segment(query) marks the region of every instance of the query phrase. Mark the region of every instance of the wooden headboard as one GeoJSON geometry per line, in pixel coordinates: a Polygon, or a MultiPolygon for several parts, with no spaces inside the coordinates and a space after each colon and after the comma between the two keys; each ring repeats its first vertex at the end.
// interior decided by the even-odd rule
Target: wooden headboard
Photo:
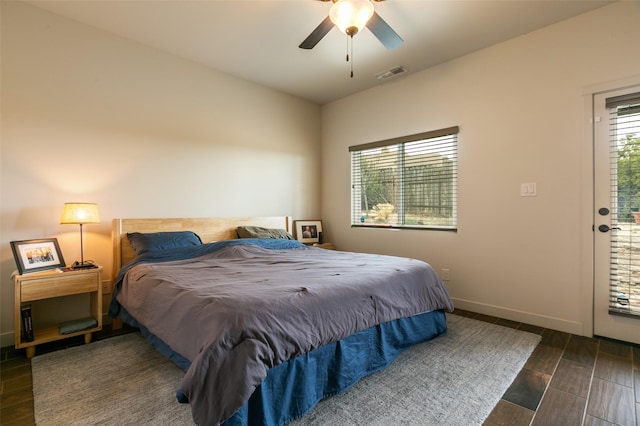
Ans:
{"type": "Polygon", "coordinates": [[[148,233],[153,232],[186,231],[192,231],[199,235],[204,243],[233,239],[237,239],[236,226],[255,226],[271,228],[285,229],[292,234],[292,218],[288,216],[281,216],[277,217],[252,217],[230,218],[167,218],[145,219],[112,219],[113,270],[113,278],[117,277],[122,265],[133,259],[135,255],[125,234],[132,232],[148,233]]]}

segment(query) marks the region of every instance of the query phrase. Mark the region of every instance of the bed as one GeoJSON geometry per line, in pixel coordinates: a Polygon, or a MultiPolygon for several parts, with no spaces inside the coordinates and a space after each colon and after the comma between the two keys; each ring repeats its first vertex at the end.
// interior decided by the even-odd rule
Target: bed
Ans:
{"type": "Polygon", "coordinates": [[[166,219],[114,219],[112,229],[115,287],[109,311],[111,316],[135,327],[161,352],[186,371],[176,395],[179,401],[189,403],[196,425],[280,425],[304,416],[323,398],[343,392],[363,377],[389,365],[403,349],[436,337],[447,331],[445,311],[453,311],[453,305],[441,280],[428,264],[414,259],[327,250],[305,246],[290,238],[291,219],[287,217],[248,217],[240,218],[166,219]],[[239,229],[278,232],[266,239],[260,232],[238,239],[239,229]]]}

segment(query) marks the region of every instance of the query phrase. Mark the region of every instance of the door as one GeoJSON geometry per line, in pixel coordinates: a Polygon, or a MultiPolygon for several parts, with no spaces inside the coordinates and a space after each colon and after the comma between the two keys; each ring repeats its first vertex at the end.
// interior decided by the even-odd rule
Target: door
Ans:
{"type": "Polygon", "coordinates": [[[627,90],[613,91],[595,95],[593,123],[594,137],[594,335],[640,344],[640,218],[636,221],[634,211],[640,212],[640,86],[627,90]]]}

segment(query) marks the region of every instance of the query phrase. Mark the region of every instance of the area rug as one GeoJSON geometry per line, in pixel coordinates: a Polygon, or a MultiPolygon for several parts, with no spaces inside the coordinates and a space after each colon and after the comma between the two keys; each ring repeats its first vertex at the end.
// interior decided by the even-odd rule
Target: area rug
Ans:
{"type": "MultiPolygon", "coordinates": [[[[448,315],[448,330],[445,335],[404,351],[387,369],[367,377],[344,393],[322,401],[306,416],[290,424],[295,426],[318,425],[380,425],[399,424],[422,425],[481,425],[518,373],[540,340],[540,336],[455,315],[448,315]]],[[[175,393],[184,372],[163,357],[136,332],[77,347],[33,357],[32,365],[35,420],[38,425],[193,425],[189,406],[176,402],[175,393]]]]}

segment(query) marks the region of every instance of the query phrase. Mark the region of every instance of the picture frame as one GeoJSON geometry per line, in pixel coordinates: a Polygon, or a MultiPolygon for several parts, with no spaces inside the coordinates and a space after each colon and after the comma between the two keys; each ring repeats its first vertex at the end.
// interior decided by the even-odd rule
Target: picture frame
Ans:
{"type": "Polygon", "coordinates": [[[14,241],[10,242],[15,261],[20,274],[42,271],[61,267],[65,267],[63,256],[56,238],[48,238],[46,239],[41,239],[14,241]]]}
{"type": "Polygon", "coordinates": [[[295,235],[295,239],[305,244],[312,244],[320,242],[321,233],[323,232],[322,227],[322,220],[298,220],[294,222],[295,235]]]}

